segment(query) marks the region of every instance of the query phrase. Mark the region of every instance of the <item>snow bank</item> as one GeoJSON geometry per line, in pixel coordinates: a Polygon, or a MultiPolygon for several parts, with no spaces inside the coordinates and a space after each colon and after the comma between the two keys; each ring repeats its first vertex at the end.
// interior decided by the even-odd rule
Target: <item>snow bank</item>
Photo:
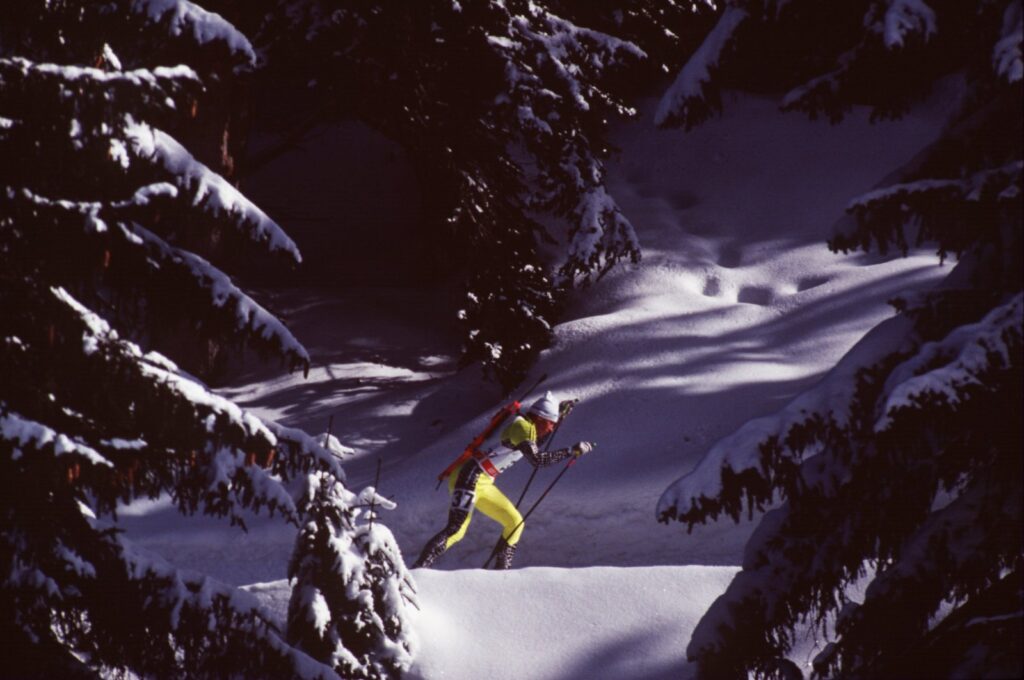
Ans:
{"type": "MultiPolygon", "coordinates": [[[[538,567],[503,572],[479,570],[439,571],[422,569],[414,571],[421,608],[412,618],[421,646],[408,680],[480,680],[522,680],[599,680],[679,678],[686,671],[685,646],[697,621],[714,599],[723,592],[738,569],[730,567],[683,566],[679,567],[597,567],[574,569],[538,567]]],[[[283,623],[291,590],[285,580],[247,586],[283,623]]]]}

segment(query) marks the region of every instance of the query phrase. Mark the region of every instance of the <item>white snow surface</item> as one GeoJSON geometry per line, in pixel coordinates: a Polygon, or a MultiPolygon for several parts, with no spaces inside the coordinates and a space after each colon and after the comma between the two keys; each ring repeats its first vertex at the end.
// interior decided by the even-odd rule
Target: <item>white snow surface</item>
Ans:
{"type": "MultiPolygon", "coordinates": [[[[641,102],[641,119],[618,127],[612,140],[623,152],[609,167],[610,192],[635,227],[645,253],[641,264],[619,267],[575,297],[525,385],[547,373],[543,389],[581,400],[553,442],[556,448],[587,439],[598,447],[571,468],[527,523],[511,574],[479,570],[498,537],[498,526],[483,516],[474,517],[466,537],[429,569],[414,570],[421,608],[413,617],[421,646],[410,678],[674,678],[687,673],[684,652],[695,622],[734,575],[754,523],[724,521],[686,533],[684,525],[655,522],[657,500],[675,480],[691,472],[716,443],[752,419],[774,413],[810,389],[873,327],[894,315],[886,300],[931,287],[952,270],[927,251],[902,257],[831,253],[824,244],[851,198],[863,194],[938,136],[949,99],[939,99],[900,121],[870,125],[862,109],[839,127],[778,112],[775,99],[723,93],[725,115],[686,134],[655,129],[656,100],[641,102]]],[[[253,413],[311,433],[329,432],[353,452],[342,460],[350,490],[373,485],[398,507],[380,514],[411,564],[425,542],[445,524],[449,497],[434,480],[503,403],[497,388],[481,381],[477,367],[456,371],[457,338],[438,327],[437,318],[459,307],[445,290],[364,288],[347,291],[283,290],[273,299],[314,359],[310,381],[250,370],[221,392],[253,413]]],[[[245,534],[209,518],[180,518],[165,499],[129,507],[119,518],[131,539],[179,564],[251,590],[281,616],[287,603],[286,567],[297,530],[278,521],[254,518],[245,534]]],[[[497,484],[515,502],[531,470],[523,463],[502,474],[497,484]]],[[[529,507],[562,468],[541,469],[522,507],[529,507]]],[[[809,647],[792,656],[803,668],[813,656],[809,647]]]]}
{"type": "MultiPolygon", "coordinates": [[[[589,567],[577,569],[534,567],[506,572],[422,570],[415,572],[421,610],[411,613],[422,648],[407,679],[468,678],[502,680],[559,680],[582,677],[589,680],[678,679],[687,669],[680,649],[703,612],[724,589],[738,569],[732,567],[664,566],[660,567],[589,567]]],[[[282,580],[248,587],[280,621],[284,622],[291,588],[282,580]]]]}

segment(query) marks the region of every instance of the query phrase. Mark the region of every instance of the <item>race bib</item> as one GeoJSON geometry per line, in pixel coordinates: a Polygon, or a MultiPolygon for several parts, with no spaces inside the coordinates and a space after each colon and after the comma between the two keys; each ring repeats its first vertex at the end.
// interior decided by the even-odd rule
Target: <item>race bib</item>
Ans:
{"type": "Polygon", "coordinates": [[[469,511],[472,507],[475,497],[475,492],[461,489],[455,489],[452,493],[452,497],[451,504],[453,509],[464,511],[469,511]]]}

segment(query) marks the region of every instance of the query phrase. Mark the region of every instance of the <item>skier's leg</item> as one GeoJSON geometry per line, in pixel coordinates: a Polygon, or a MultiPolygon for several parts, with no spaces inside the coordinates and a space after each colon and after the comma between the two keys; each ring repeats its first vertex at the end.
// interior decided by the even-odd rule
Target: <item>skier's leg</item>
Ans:
{"type": "Polygon", "coordinates": [[[516,550],[517,545],[509,545],[504,538],[499,538],[498,544],[495,549],[495,569],[500,570],[506,570],[511,568],[512,561],[516,550]]]}
{"type": "Polygon", "coordinates": [[[477,498],[476,505],[483,513],[501,524],[503,528],[502,535],[495,549],[497,569],[509,569],[524,526],[522,516],[512,502],[495,486],[490,478],[483,475],[477,485],[477,498]]]}
{"type": "Polygon", "coordinates": [[[479,469],[475,464],[469,463],[456,471],[449,477],[449,490],[452,495],[447,524],[440,532],[430,539],[424,547],[418,560],[414,563],[413,568],[428,567],[452,545],[464,537],[471,519],[475,494],[474,490],[476,479],[479,475],[479,469]]]}
{"type": "Polygon", "coordinates": [[[509,545],[513,546],[517,544],[524,528],[522,516],[514,505],[494,484],[493,480],[488,475],[481,475],[476,487],[476,507],[487,516],[501,524],[503,528],[502,537],[509,545]]]}
{"type": "Polygon", "coordinates": [[[413,568],[429,567],[432,563],[452,545],[465,535],[471,516],[471,512],[452,508],[449,512],[447,525],[426,543],[418,559],[414,564],[413,568]]]}

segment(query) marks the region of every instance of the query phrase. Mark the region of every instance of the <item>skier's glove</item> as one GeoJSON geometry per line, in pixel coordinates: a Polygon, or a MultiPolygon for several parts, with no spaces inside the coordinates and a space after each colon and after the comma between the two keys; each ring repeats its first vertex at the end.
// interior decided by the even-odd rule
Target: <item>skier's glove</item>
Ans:
{"type": "Polygon", "coordinates": [[[572,410],[578,402],[578,399],[562,400],[559,405],[559,410],[560,418],[565,418],[572,410]]]}
{"type": "Polygon", "coordinates": [[[574,456],[579,457],[586,454],[593,450],[595,445],[592,442],[582,441],[575,444],[572,448],[572,452],[574,456]]]}

